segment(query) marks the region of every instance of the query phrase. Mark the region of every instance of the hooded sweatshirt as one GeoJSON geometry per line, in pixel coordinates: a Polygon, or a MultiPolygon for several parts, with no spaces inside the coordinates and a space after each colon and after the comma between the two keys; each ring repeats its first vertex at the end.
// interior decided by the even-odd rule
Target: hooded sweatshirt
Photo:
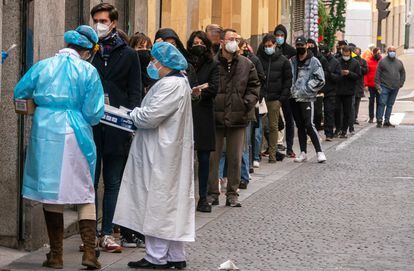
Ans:
{"type": "Polygon", "coordinates": [[[284,33],[285,39],[284,43],[282,45],[278,45],[278,46],[281,50],[283,55],[287,58],[289,59],[294,56],[296,55],[296,49],[290,45],[286,43],[287,37],[287,30],[285,26],[281,24],[280,24],[275,28],[274,32],[274,35],[276,35],[276,32],[280,30],[281,31],[284,33]]]}
{"type": "MultiPolygon", "coordinates": [[[[189,62],[190,62],[190,55],[186,49],[185,48],[178,35],[173,29],[169,28],[162,28],[157,31],[155,37],[155,41],[160,38],[165,41],[167,39],[174,39],[176,44],[177,48],[186,59],[188,63],[189,62]]],[[[194,87],[198,85],[198,82],[196,72],[194,68],[194,66],[189,63],[188,64],[188,67],[186,71],[189,82],[191,87],[194,87]]]]}

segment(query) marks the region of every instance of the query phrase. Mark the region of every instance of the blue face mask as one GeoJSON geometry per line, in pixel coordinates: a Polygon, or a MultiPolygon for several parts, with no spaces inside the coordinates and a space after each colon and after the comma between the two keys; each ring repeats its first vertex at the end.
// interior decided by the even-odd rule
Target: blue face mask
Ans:
{"type": "Polygon", "coordinates": [[[147,67],[147,71],[148,75],[151,79],[157,80],[160,79],[159,72],[159,70],[152,61],[151,61],[147,67]]]}
{"type": "Polygon", "coordinates": [[[285,40],[283,37],[276,37],[276,43],[279,45],[283,45],[285,40]]]}
{"type": "Polygon", "coordinates": [[[396,52],[390,51],[392,52],[388,52],[388,56],[391,58],[395,58],[396,56],[396,52]]]}
{"type": "Polygon", "coordinates": [[[273,47],[265,47],[264,50],[267,55],[269,55],[269,56],[274,54],[275,52],[275,48],[273,47]]]}

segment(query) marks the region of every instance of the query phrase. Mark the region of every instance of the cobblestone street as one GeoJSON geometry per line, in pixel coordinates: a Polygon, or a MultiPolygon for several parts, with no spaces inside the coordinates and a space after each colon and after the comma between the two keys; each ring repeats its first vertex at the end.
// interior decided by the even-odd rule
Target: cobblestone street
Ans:
{"type": "Polygon", "coordinates": [[[371,128],[365,135],[344,148],[340,145],[332,148],[327,152],[330,161],[323,166],[310,161],[245,201],[243,208],[230,210],[199,231],[197,242],[189,246],[189,257],[191,261],[191,270],[214,270],[222,262],[231,258],[241,270],[413,270],[414,230],[413,198],[414,190],[414,168],[412,162],[414,158],[414,143],[405,139],[414,137],[414,127],[400,127],[396,129],[381,129],[371,128]]]}

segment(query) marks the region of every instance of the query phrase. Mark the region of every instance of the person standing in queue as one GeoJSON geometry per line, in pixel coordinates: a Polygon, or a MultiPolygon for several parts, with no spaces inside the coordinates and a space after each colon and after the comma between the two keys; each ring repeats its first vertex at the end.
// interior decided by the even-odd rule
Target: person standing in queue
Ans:
{"type": "MultiPolygon", "coordinates": [[[[98,71],[103,85],[105,96],[105,102],[115,107],[120,107],[133,108],[139,105],[141,101],[142,87],[140,63],[136,52],[126,44],[126,42],[120,37],[116,28],[118,19],[118,12],[114,6],[108,3],[100,3],[91,9],[91,16],[93,20],[94,26],[99,38],[99,51],[94,58],[92,63],[98,71]]],[[[100,124],[94,127],[94,138],[97,149],[97,162],[95,178],[95,190],[98,190],[102,166],[104,189],[102,213],[102,227],[101,232],[100,245],[106,252],[117,253],[122,252],[122,247],[116,243],[112,235],[114,226],[112,222],[113,218],[122,176],[127,158],[131,140],[131,133],[109,126],[100,124]]]]}
{"type": "Polygon", "coordinates": [[[187,68],[187,61],[177,48],[166,42],[156,42],[153,47],[151,53],[153,59],[147,68],[149,76],[157,81],[149,91],[143,100],[141,107],[136,107],[130,114],[137,129],[132,145],[123,177],[114,219],[114,223],[144,234],[146,245],[146,256],[141,260],[127,263],[130,268],[153,269],[171,268],[182,269],[186,267],[186,259],[184,247],[184,242],[193,242],[195,238],[195,212],[193,158],[193,125],[191,103],[191,89],[187,78],[184,73],[187,68]]]}
{"type": "MultiPolygon", "coordinates": [[[[291,106],[289,100],[287,100],[282,102],[282,109],[283,115],[285,122],[285,127],[286,149],[286,156],[290,158],[294,158],[297,156],[293,150],[294,135],[295,125],[292,111],[291,106]]],[[[295,57],[297,53],[295,48],[287,43],[287,30],[285,26],[280,23],[275,29],[273,33],[275,36],[278,49],[281,50],[283,56],[285,56],[289,61],[294,55],[295,57]]]]}
{"type": "Polygon", "coordinates": [[[290,60],[291,62],[293,77],[293,81],[291,91],[292,97],[290,100],[293,114],[298,131],[298,136],[301,152],[299,156],[295,158],[294,162],[301,163],[307,161],[307,136],[309,136],[317,154],[317,159],[318,163],[323,163],[326,161],[326,157],[323,151],[318,133],[315,128],[313,119],[314,105],[318,91],[322,89],[325,83],[325,78],[322,66],[319,61],[307,47],[307,39],[302,36],[296,39],[296,44],[297,56],[295,56],[290,60]]]}
{"type": "Polygon", "coordinates": [[[219,62],[219,68],[220,80],[218,93],[215,99],[216,141],[216,147],[211,156],[210,164],[209,185],[209,201],[214,205],[219,205],[219,197],[220,193],[218,179],[219,181],[219,163],[223,150],[224,140],[226,140],[226,149],[228,165],[227,170],[227,179],[228,177],[226,206],[233,207],[241,207],[238,197],[237,191],[240,184],[241,164],[245,134],[245,130],[248,124],[248,114],[255,106],[259,97],[260,85],[260,81],[253,63],[245,57],[238,54],[238,35],[235,30],[230,29],[222,30],[221,37],[221,50],[216,58],[219,62]]]}
{"type": "Polygon", "coordinates": [[[368,71],[368,72],[364,79],[364,83],[367,88],[368,86],[369,96],[369,123],[373,123],[375,115],[378,110],[380,92],[377,88],[375,84],[375,78],[378,65],[382,57],[381,56],[381,52],[378,48],[374,48],[372,56],[369,57],[367,61],[368,71]]]}
{"type": "Polygon", "coordinates": [[[262,94],[266,100],[266,103],[268,111],[269,125],[269,163],[276,163],[276,157],[278,137],[279,132],[278,129],[278,125],[281,107],[283,102],[288,101],[290,97],[290,89],[292,85],[292,72],[290,62],[286,57],[282,55],[282,51],[277,46],[276,37],[272,34],[267,34],[263,39],[258,50],[258,56],[265,72],[265,81],[262,85],[262,94]]]}
{"type": "Polygon", "coordinates": [[[198,167],[199,193],[199,200],[197,206],[197,211],[202,212],[211,212],[211,206],[207,201],[208,178],[210,167],[210,153],[215,150],[215,130],[214,107],[214,100],[218,91],[219,79],[218,63],[213,58],[212,44],[204,31],[196,31],[191,34],[187,44],[187,48],[191,56],[190,58],[196,72],[199,85],[193,88],[192,110],[193,115],[195,150],[197,151],[198,167]]]}

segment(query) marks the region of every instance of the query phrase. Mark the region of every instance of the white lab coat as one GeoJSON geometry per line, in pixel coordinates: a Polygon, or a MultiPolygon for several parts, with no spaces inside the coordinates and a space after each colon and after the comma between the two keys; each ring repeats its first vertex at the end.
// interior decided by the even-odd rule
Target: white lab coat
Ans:
{"type": "Polygon", "coordinates": [[[144,99],[140,108],[135,108],[131,114],[133,120],[138,129],[132,143],[122,181],[113,222],[146,235],[173,241],[195,241],[195,211],[193,161],[193,127],[191,103],[191,90],[187,79],[179,73],[179,75],[164,77],[153,86],[144,99]]]}

